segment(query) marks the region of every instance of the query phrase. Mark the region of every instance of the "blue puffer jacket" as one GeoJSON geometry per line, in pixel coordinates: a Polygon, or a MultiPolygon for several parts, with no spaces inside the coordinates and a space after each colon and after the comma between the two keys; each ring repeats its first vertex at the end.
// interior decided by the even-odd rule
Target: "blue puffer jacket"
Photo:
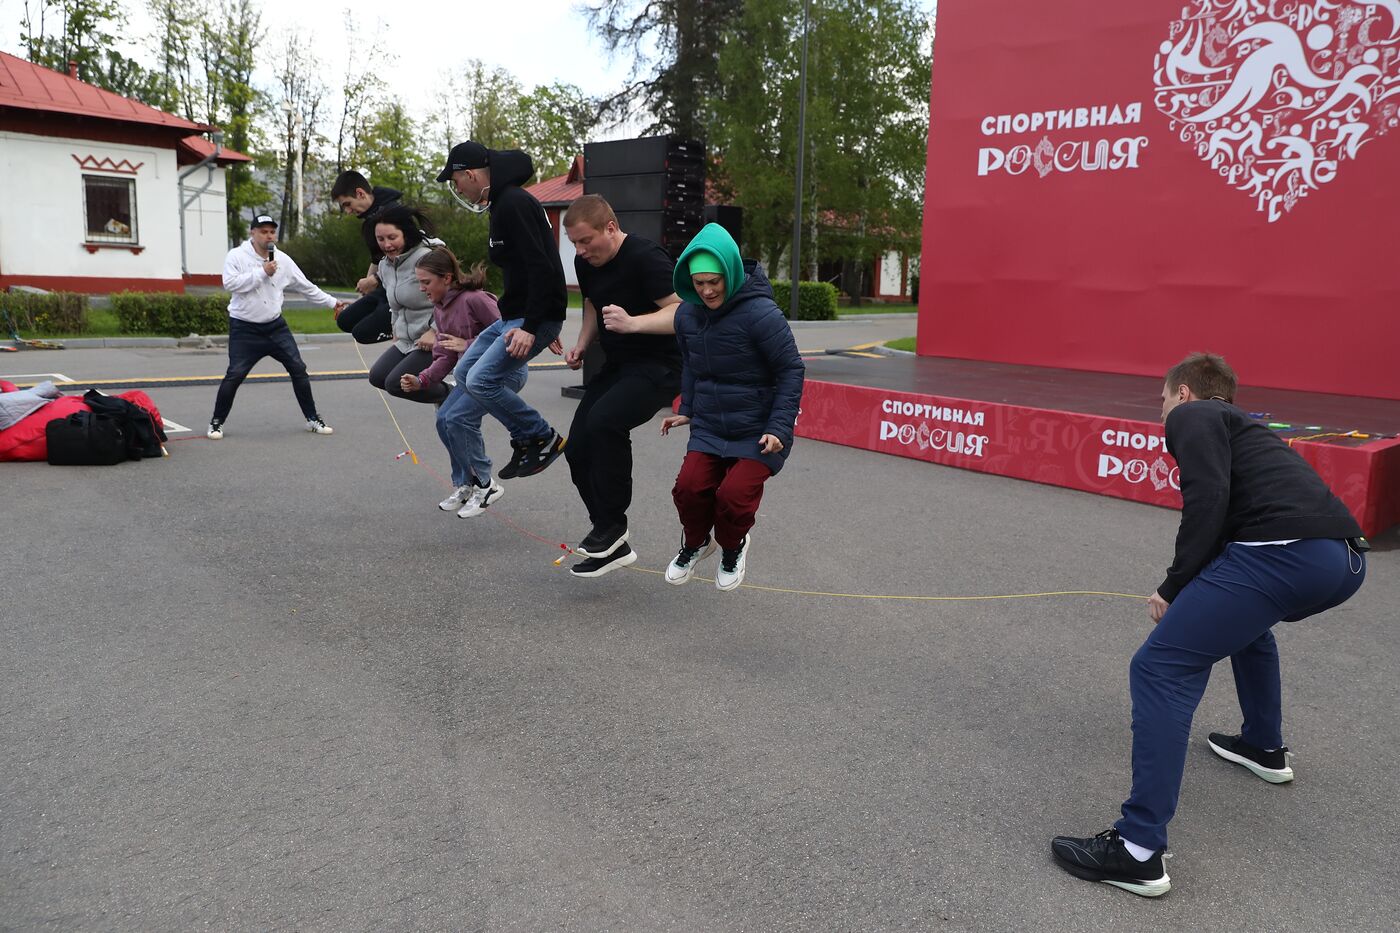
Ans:
{"type": "MultiPolygon", "coordinates": [[[[689,449],[725,458],[745,458],[761,461],[777,474],[791,451],[805,372],[790,326],[776,303],[769,279],[753,260],[742,263],[745,275],[739,289],[713,312],[696,300],[692,289],[675,314],[675,329],[683,360],[682,395],[678,413],[691,417],[689,449]],[[779,454],[761,454],[760,438],[765,434],[775,435],[784,445],[779,454]]],[[[677,273],[688,267],[681,261],[677,273]]]]}

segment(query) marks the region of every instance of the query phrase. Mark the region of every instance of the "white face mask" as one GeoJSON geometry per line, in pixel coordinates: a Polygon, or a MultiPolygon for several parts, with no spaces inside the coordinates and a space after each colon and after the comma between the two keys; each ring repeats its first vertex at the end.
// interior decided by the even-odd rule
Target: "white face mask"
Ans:
{"type": "Polygon", "coordinates": [[[458,192],[453,179],[448,179],[445,183],[453,199],[461,206],[472,213],[479,214],[484,213],[489,209],[488,194],[490,187],[488,186],[482,189],[481,200],[476,203],[468,203],[458,192]]]}

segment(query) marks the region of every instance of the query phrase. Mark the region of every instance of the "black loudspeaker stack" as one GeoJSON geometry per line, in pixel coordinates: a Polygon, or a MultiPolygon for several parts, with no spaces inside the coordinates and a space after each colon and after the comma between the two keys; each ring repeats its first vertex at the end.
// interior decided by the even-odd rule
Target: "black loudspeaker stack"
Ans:
{"type": "Polygon", "coordinates": [[[603,196],[616,211],[622,231],[654,241],[675,258],[705,224],[705,148],[702,142],[675,136],[663,136],[585,144],[585,168],[584,193],[603,196]]]}

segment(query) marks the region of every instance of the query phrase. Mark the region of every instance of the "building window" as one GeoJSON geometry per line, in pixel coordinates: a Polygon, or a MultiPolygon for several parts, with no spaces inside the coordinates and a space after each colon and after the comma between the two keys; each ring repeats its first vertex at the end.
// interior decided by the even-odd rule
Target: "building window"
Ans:
{"type": "Polygon", "coordinates": [[[138,242],[137,231],[135,180],[102,176],[84,175],[85,238],[88,243],[134,244],[138,242]]]}

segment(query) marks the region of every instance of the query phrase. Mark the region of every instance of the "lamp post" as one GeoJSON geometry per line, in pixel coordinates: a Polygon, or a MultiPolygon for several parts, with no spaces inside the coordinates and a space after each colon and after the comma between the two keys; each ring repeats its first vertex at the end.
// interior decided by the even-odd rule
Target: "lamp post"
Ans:
{"type": "Polygon", "coordinates": [[[800,79],[795,184],[795,200],[791,257],[791,298],[790,313],[793,319],[797,319],[799,306],[800,248],[802,213],[802,195],[805,142],[805,110],[809,15],[809,0],[803,0],[802,45],[800,64],[800,79]]]}

